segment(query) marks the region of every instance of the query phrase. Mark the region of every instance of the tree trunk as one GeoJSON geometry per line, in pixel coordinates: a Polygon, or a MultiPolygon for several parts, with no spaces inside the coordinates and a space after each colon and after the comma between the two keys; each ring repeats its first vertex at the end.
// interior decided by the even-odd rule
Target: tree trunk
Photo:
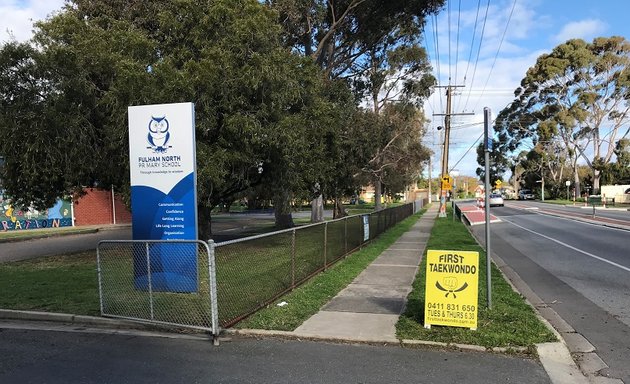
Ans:
{"type": "Polygon", "coordinates": [[[578,171],[577,165],[574,163],[573,168],[574,184],[575,192],[575,197],[578,198],[581,196],[581,188],[578,171]]]}
{"type": "Polygon", "coordinates": [[[600,193],[600,187],[601,171],[597,169],[593,169],[593,194],[595,194],[599,195],[600,193]]]}
{"type": "Polygon", "coordinates": [[[379,211],[383,209],[382,204],[382,189],[381,191],[382,186],[380,181],[379,180],[375,180],[374,184],[375,194],[374,193],[375,201],[375,211],[379,211]]]}
{"type": "Polygon", "coordinates": [[[221,212],[224,213],[229,213],[232,203],[233,205],[234,200],[230,200],[225,202],[221,205],[221,212]]]}
{"type": "Polygon", "coordinates": [[[341,198],[337,197],[334,200],[333,219],[341,218],[347,216],[347,213],[342,203],[341,198]]]}
{"type": "Polygon", "coordinates": [[[320,195],[311,201],[311,223],[314,223],[323,222],[324,218],[323,196],[320,193],[320,195]]]}
{"type": "Polygon", "coordinates": [[[198,211],[198,236],[199,240],[206,241],[210,239],[212,234],[211,227],[211,215],[212,207],[207,207],[198,205],[197,209],[198,211]]]}
{"type": "Polygon", "coordinates": [[[276,228],[280,229],[284,229],[294,227],[294,223],[292,218],[290,200],[290,195],[288,191],[281,191],[274,196],[273,200],[275,220],[275,224],[276,228]]]}

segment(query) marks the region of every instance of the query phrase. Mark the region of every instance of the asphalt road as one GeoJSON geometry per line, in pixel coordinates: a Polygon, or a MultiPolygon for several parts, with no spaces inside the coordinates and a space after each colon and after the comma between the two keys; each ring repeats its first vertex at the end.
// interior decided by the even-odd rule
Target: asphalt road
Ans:
{"type": "MultiPolygon", "coordinates": [[[[586,207],[582,204],[576,203],[576,205],[564,205],[550,204],[537,201],[507,201],[508,205],[535,208],[552,212],[575,215],[579,217],[592,217],[593,213],[593,206],[588,206],[586,207]]],[[[616,220],[625,221],[630,227],[630,212],[627,208],[618,206],[606,209],[598,206],[594,213],[596,217],[608,218],[616,220]]]]}
{"type": "MultiPolygon", "coordinates": [[[[130,240],[132,236],[129,224],[122,226],[105,226],[95,233],[42,238],[22,241],[0,243],[0,262],[24,260],[47,256],[76,253],[86,251],[95,251],[100,240],[130,240]]],[[[271,231],[275,222],[273,213],[248,214],[220,214],[212,217],[212,228],[213,232],[212,239],[216,242],[226,241],[271,231]]],[[[294,218],[310,217],[310,212],[294,212],[294,218]]],[[[332,215],[332,211],[325,211],[325,217],[330,218],[332,215]]]]}
{"type": "MultiPolygon", "coordinates": [[[[630,354],[630,257],[629,244],[630,232],[542,214],[539,210],[523,209],[525,204],[531,208],[538,204],[526,202],[507,202],[505,207],[495,207],[491,212],[503,221],[491,225],[491,245],[493,253],[499,255],[509,266],[513,268],[541,299],[551,307],[579,333],[595,346],[597,353],[610,368],[604,373],[630,384],[630,367],[628,363],[630,354]]],[[[477,238],[484,242],[484,226],[471,227],[477,238]]],[[[627,217],[621,213],[621,220],[627,217]]]]}
{"type": "Polygon", "coordinates": [[[535,361],[523,358],[482,353],[403,348],[398,346],[380,346],[333,344],[321,342],[242,339],[235,339],[215,347],[209,341],[76,332],[61,332],[4,328],[0,321],[0,383],[42,383],[53,384],[82,383],[150,384],[235,383],[281,384],[286,383],[365,383],[455,383],[480,384],[504,382],[513,383],[550,383],[549,379],[543,368],[535,361]]]}
{"type": "Polygon", "coordinates": [[[95,250],[100,240],[126,240],[131,239],[131,229],[127,226],[122,227],[114,227],[114,229],[102,230],[95,233],[75,235],[68,235],[12,242],[8,242],[0,244],[0,262],[23,260],[46,256],[75,253],[95,250]]]}

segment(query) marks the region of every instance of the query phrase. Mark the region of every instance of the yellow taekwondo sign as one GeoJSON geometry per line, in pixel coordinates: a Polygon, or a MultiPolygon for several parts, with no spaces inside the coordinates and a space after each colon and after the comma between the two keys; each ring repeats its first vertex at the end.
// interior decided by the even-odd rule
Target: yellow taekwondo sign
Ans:
{"type": "Polygon", "coordinates": [[[432,325],[463,327],[477,329],[478,301],[478,275],[479,253],[470,251],[428,250],[426,264],[425,315],[424,327],[428,328],[432,325]]]}

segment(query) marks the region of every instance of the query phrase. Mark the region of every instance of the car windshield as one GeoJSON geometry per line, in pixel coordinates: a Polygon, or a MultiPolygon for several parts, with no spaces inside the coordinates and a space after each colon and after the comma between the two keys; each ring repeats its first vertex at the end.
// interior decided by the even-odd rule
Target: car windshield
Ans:
{"type": "Polygon", "coordinates": [[[499,198],[502,196],[499,194],[492,194],[491,193],[490,198],[499,198]]]}

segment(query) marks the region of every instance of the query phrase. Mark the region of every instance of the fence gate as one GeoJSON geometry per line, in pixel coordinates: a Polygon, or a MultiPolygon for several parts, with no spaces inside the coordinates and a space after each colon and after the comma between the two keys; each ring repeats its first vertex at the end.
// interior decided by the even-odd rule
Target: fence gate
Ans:
{"type": "Polygon", "coordinates": [[[216,271],[213,248],[203,241],[167,240],[117,241],[108,240],[99,242],[97,249],[97,262],[101,316],[126,319],[148,323],[177,326],[203,330],[211,332],[216,342],[219,332],[216,292],[216,271]]]}

